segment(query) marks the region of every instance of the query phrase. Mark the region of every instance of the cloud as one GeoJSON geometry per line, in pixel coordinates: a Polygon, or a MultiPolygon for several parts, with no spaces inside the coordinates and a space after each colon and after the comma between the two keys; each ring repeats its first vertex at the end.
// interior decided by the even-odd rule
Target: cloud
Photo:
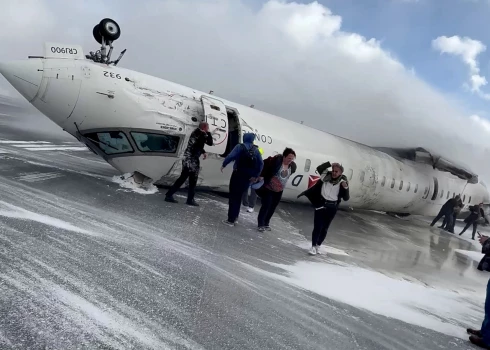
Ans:
{"type": "Polygon", "coordinates": [[[482,42],[466,37],[461,38],[457,36],[448,37],[444,36],[440,36],[432,41],[432,47],[437,50],[443,53],[459,56],[468,67],[469,69],[469,87],[471,91],[476,93],[481,97],[490,101],[490,94],[485,94],[480,89],[488,83],[485,77],[480,74],[479,64],[477,59],[478,55],[486,50],[486,46],[482,42]]]}
{"type": "MultiPolygon", "coordinates": [[[[116,53],[127,47],[127,53],[119,65],[186,85],[204,91],[214,90],[215,95],[287,118],[373,146],[424,147],[433,150],[457,162],[468,164],[476,171],[481,171],[482,156],[480,150],[487,148],[490,132],[477,124],[469,116],[474,114],[458,105],[414,74],[412,68],[406,68],[393,52],[383,48],[379,40],[344,30],[341,17],[317,2],[304,4],[271,0],[257,8],[238,0],[141,0],[137,2],[121,1],[114,14],[107,10],[104,16],[113,17],[121,25],[122,37],[116,44],[116,53]]],[[[75,7],[75,2],[53,0],[46,9],[54,19],[52,24],[41,25],[32,36],[20,39],[4,56],[20,59],[26,50],[32,55],[40,51],[43,42],[53,40],[84,45],[86,52],[98,48],[91,34],[93,26],[104,17],[95,12],[96,4],[75,7]],[[53,28],[73,28],[73,30],[58,31],[53,28]],[[82,40],[77,33],[85,33],[82,40]]],[[[2,25],[8,29],[10,23],[7,17],[2,25]]],[[[291,143],[299,142],[291,138],[291,143]]]]}

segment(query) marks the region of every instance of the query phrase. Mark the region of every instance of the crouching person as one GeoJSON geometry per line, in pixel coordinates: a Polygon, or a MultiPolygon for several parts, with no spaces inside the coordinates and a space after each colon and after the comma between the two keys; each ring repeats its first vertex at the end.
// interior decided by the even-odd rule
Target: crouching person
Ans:
{"type": "Polygon", "coordinates": [[[316,184],[300,194],[298,198],[304,195],[310,200],[315,209],[314,218],[314,228],[312,234],[312,247],[309,252],[312,255],[320,254],[319,249],[326,237],[329,227],[337,212],[338,206],[342,200],[349,201],[349,190],[347,178],[343,174],[344,168],[338,163],[333,163],[327,162],[317,167],[317,172],[322,175],[320,179],[316,184]],[[331,165],[333,171],[327,171],[331,165]]]}

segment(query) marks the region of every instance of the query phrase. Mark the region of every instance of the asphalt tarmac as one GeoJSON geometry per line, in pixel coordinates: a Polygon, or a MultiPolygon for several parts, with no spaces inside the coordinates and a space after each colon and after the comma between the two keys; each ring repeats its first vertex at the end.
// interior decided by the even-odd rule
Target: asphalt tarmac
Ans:
{"type": "Polygon", "coordinates": [[[393,349],[472,349],[465,337],[465,327],[479,327],[482,320],[486,284],[490,276],[476,270],[479,244],[470,239],[470,232],[460,237],[429,227],[430,218],[417,217],[397,218],[381,213],[354,211],[339,211],[327,237],[325,254],[313,257],[307,254],[313,218],[312,207],[281,203],[271,223],[273,231],[261,233],[255,230],[258,204],[254,213],[242,212],[237,227],[231,228],[220,224],[226,215],[227,200],[221,193],[197,192],[198,207],[185,206],[185,189],[177,197],[179,204],[164,203],[165,188],[154,194],[138,194],[113,182],[118,172],[42,116],[26,110],[0,106],[0,349],[393,349]]]}

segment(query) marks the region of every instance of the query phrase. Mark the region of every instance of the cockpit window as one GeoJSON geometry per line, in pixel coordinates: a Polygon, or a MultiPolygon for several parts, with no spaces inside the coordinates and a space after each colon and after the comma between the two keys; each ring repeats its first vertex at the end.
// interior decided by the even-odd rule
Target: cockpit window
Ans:
{"type": "Polygon", "coordinates": [[[83,135],[89,140],[95,143],[104,153],[109,154],[116,154],[134,152],[134,150],[128,140],[126,136],[123,132],[117,131],[109,131],[105,132],[96,132],[83,135]]]}
{"type": "Polygon", "coordinates": [[[179,136],[160,134],[147,133],[137,132],[130,132],[138,148],[142,152],[151,152],[172,153],[176,153],[178,148],[180,138],[179,136]]]}

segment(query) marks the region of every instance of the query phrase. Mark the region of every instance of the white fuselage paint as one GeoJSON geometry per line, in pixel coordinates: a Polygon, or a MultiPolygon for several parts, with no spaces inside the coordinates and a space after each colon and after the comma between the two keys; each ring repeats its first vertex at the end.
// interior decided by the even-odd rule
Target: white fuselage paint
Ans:
{"type": "Polygon", "coordinates": [[[209,186],[227,192],[232,163],[222,172],[220,171],[228,135],[228,120],[222,108],[235,110],[239,115],[240,141],[244,132],[253,132],[257,134],[256,143],[264,150],[264,158],[282,152],[286,146],[296,150],[297,172],[291,176],[283,196],[285,200],[298,201],[297,195],[307,189],[310,175],[315,176],[316,167],[326,161],[343,163],[350,188],[350,200],[342,205],[357,208],[425,215],[435,215],[446,201],[455,194],[461,193],[466,208],[471,204],[490,201],[488,191],[482,184],[472,184],[449,173],[437,170],[428,165],[409,161],[400,161],[387,154],[364,145],[314,129],[292,121],[232,102],[171,82],[151,76],[122,68],[95,63],[80,57],[76,59],[51,57],[30,59],[26,65],[30,69],[37,67],[42,68],[42,79],[38,73],[20,71],[20,61],[14,62],[15,72],[8,76],[8,65],[3,65],[1,71],[14,86],[40,111],[70,134],[75,135],[93,131],[120,130],[125,131],[134,149],[135,143],[128,131],[136,129],[182,136],[176,154],[151,153],[139,154],[127,153],[111,158],[97,150],[111,165],[123,173],[137,171],[155,180],[178,174],[182,155],[190,134],[202,120],[207,120],[213,129],[223,127],[215,139],[216,146],[206,148],[209,158],[201,162],[200,185],[209,186]],[[39,86],[37,92],[24,81],[30,81],[39,86]],[[434,199],[434,177],[438,184],[437,194],[434,199]],[[220,107],[220,112],[210,109],[211,104],[220,107]],[[12,76],[21,76],[24,82],[18,82],[12,76]]]}

